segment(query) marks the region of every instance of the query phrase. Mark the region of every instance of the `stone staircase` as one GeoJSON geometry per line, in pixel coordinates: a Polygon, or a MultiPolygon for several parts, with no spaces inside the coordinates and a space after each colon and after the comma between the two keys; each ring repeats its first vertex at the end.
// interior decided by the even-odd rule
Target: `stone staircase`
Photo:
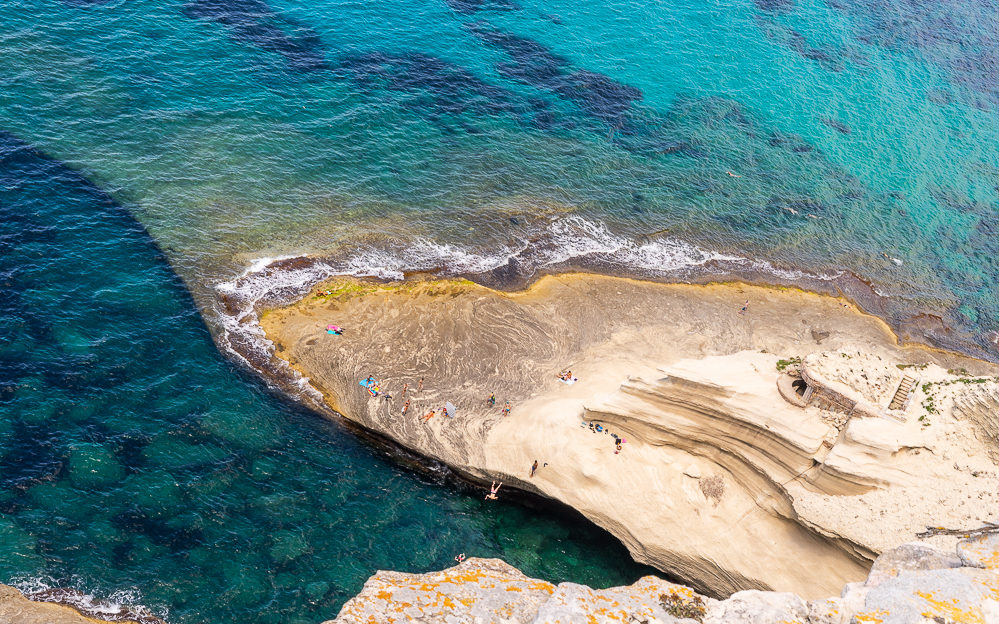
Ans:
{"type": "Polygon", "coordinates": [[[888,411],[901,410],[905,408],[907,404],[909,396],[917,385],[917,379],[906,374],[901,381],[888,407],[888,411]]]}

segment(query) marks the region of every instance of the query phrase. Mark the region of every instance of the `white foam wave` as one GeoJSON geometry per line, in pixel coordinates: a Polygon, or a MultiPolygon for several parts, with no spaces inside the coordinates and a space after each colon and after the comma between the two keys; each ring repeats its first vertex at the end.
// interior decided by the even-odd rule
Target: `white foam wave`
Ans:
{"type": "Polygon", "coordinates": [[[838,275],[815,274],[777,267],[768,262],[711,251],[673,237],[665,237],[639,242],[613,232],[602,222],[589,220],[578,215],[569,215],[551,221],[540,231],[488,254],[471,248],[420,238],[406,244],[361,248],[338,259],[316,259],[300,262],[287,262],[295,257],[268,257],[256,259],[237,277],[217,285],[218,292],[226,298],[225,305],[218,304],[218,317],[224,330],[219,342],[234,356],[253,366],[244,354],[251,351],[259,361],[270,361],[287,373],[289,381],[316,400],[322,398],[306,380],[281,363],[272,361],[273,346],[259,325],[258,312],[261,306],[290,302],[303,296],[317,283],[338,276],[372,277],[400,281],[407,271],[438,270],[447,275],[484,273],[517,260],[520,270],[529,272],[568,263],[592,260],[619,267],[624,271],[655,277],[682,275],[684,270],[709,265],[717,272],[752,272],[790,281],[835,279],[838,275]]]}
{"type": "MultiPolygon", "coordinates": [[[[54,602],[74,607],[83,614],[112,621],[121,616],[132,620],[137,616],[158,619],[147,607],[141,605],[143,601],[141,594],[137,589],[118,589],[105,598],[99,598],[92,594],[74,589],[64,589],[53,583],[53,579],[45,579],[37,577],[26,577],[12,580],[10,584],[32,600],[40,600],[44,602],[54,602]]],[[[78,586],[78,579],[72,579],[69,585],[78,586]]]]}

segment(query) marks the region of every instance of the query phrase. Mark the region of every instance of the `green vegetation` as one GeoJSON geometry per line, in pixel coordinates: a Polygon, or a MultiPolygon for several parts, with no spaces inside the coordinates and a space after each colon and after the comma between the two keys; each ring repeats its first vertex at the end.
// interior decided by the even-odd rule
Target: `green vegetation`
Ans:
{"type": "Polygon", "coordinates": [[[352,294],[361,294],[375,289],[377,285],[350,281],[346,281],[330,285],[327,289],[317,293],[316,298],[323,299],[339,298],[345,295],[352,294]]]}
{"type": "Polygon", "coordinates": [[[801,358],[796,356],[786,360],[782,359],[778,360],[776,364],[776,369],[779,373],[785,371],[788,367],[793,366],[797,366],[801,364],[801,358]]]}
{"type": "MultiPolygon", "coordinates": [[[[937,382],[927,382],[922,385],[922,390],[925,396],[924,400],[922,402],[922,406],[928,414],[938,414],[939,412],[934,402],[935,398],[931,391],[932,386],[937,382]]],[[[918,419],[923,422],[923,426],[929,426],[929,422],[925,420],[925,414],[918,419]]]]}
{"type": "Polygon", "coordinates": [[[321,300],[338,299],[347,296],[362,295],[376,292],[397,291],[408,291],[423,288],[428,296],[438,296],[447,294],[456,295],[463,289],[475,284],[471,280],[461,279],[417,280],[381,283],[377,282],[353,279],[341,279],[326,283],[322,289],[316,293],[315,298],[321,300]]]}
{"type": "Polygon", "coordinates": [[[924,363],[922,364],[896,364],[896,367],[901,370],[910,369],[915,369],[922,370],[928,367],[928,363],[924,363]]]}
{"type": "Polygon", "coordinates": [[[703,600],[700,596],[694,595],[690,600],[683,597],[674,590],[667,594],[661,594],[659,598],[662,608],[670,615],[677,618],[689,618],[701,623],[706,613],[706,608],[703,600]]]}

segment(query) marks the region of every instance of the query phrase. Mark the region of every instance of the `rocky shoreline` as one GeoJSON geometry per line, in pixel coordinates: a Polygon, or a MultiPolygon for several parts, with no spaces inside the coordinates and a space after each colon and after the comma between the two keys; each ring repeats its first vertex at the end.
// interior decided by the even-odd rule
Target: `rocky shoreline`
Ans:
{"type": "Polygon", "coordinates": [[[328,407],[352,422],[480,484],[503,480],[500,496],[511,487],[562,502],[618,537],[637,560],[656,566],[707,594],[720,597],[745,589],[792,591],[808,599],[837,593],[844,583],[863,579],[876,555],[909,539],[928,524],[967,526],[996,519],[999,476],[987,450],[995,448],[997,424],[987,416],[999,395],[995,365],[922,346],[900,346],[886,325],[842,300],[794,290],[743,285],[665,285],[594,275],[546,276],[524,291],[504,294],[463,280],[424,280],[387,284],[342,278],[322,285],[297,304],[265,312],[260,322],[277,353],[321,392],[328,407]],[[800,405],[781,396],[777,381],[807,357],[828,359],[826,377],[840,376],[867,392],[882,392],[884,417],[822,402],[800,405]],[[920,382],[906,397],[906,410],[887,413],[897,376],[917,370],[920,382]],[[373,375],[381,391],[375,398],[358,383],[373,375]],[[568,368],[581,381],[567,386],[555,377],[568,368]],[[328,323],[347,327],[341,336],[326,333],[328,323]],[[807,559],[810,573],[803,576],[793,563],[807,559]],[[456,412],[445,417],[440,409],[449,402],[456,412]],[[495,407],[486,404],[491,393],[500,400],[495,407]]]}
{"type": "Polygon", "coordinates": [[[362,591],[343,606],[337,618],[324,624],[353,624],[405,622],[539,624],[604,623],[655,624],[781,624],[793,622],[804,624],[909,624],[917,622],[986,624],[999,621],[999,535],[992,533],[960,541],[954,553],[918,543],[905,544],[880,554],[864,581],[847,584],[838,596],[806,601],[788,592],[740,591],[721,601],[700,595],[689,588],[650,575],[627,587],[596,589],[572,583],[554,584],[528,577],[501,560],[472,558],[444,571],[419,574],[379,571],[366,582],[362,591]]]}
{"type": "Polygon", "coordinates": [[[105,605],[93,603],[87,595],[73,589],[50,589],[26,594],[11,586],[0,585],[0,624],[167,624],[162,620],[152,615],[140,607],[129,607],[121,605],[105,605]]]}

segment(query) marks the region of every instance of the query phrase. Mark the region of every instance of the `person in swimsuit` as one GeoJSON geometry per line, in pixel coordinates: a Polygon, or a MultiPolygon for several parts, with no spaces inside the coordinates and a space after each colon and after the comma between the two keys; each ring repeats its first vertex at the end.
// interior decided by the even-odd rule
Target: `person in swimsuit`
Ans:
{"type": "Polygon", "coordinates": [[[418,382],[418,391],[421,391],[422,393],[424,379],[421,377],[418,382]]]}
{"type": "Polygon", "coordinates": [[[538,469],[539,463],[537,460],[535,460],[530,470],[530,477],[533,477],[537,469],[538,469]]]}
{"type": "Polygon", "coordinates": [[[485,498],[487,500],[496,500],[498,491],[503,483],[501,482],[497,483],[493,480],[490,492],[485,498]]]}
{"type": "Polygon", "coordinates": [[[503,410],[503,414],[504,416],[508,416],[511,410],[511,406],[510,401],[506,401],[503,410]]]}
{"type": "Polygon", "coordinates": [[[489,403],[490,407],[494,407],[496,402],[495,394],[491,393],[489,398],[487,399],[487,403],[489,403]]]}
{"type": "Polygon", "coordinates": [[[401,411],[402,415],[406,415],[410,406],[410,399],[407,399],[403,406],[401,411]]]}
{"type": "Polygon", "coordinates": [[[739,313],[740,315],[745,314],[748,309],[749,304],[749,300],[747,300],[744,304],[739,313]]]}
{"type": "Polygon", "coordinates": [[[402,391],[402,396],[405,396],[408,389],[408,383],[404,383],[402,391]]]}
{"type": "Polygon", "coordinates": [[[436,414],[435,410],[432,410],[426,414],[423,418],[424,422],[426,422],[436,414]]]}

